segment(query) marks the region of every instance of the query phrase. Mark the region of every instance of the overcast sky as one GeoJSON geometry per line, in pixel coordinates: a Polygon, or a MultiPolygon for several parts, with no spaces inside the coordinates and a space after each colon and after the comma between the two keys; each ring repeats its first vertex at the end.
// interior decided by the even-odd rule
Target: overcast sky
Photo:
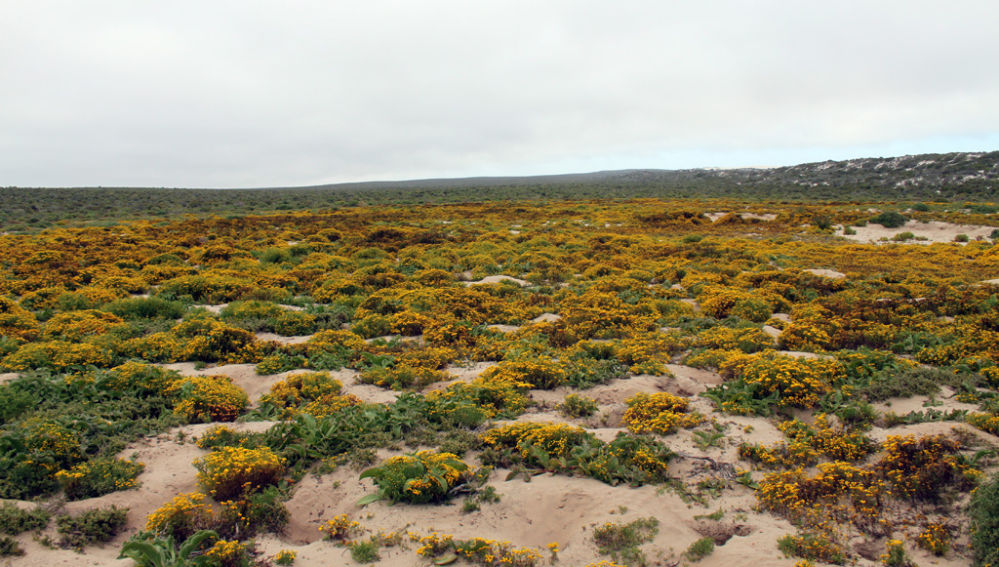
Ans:
{"type": "Polygon", "coordinates": [[[581,172],[608,169],[761,166],[858,157],[999,149],[999,1],[902,1],[543,1],[378,1],[0,0],[0,186],[148,186],[237,187],[304,185],[343,181],[581,172]]]}

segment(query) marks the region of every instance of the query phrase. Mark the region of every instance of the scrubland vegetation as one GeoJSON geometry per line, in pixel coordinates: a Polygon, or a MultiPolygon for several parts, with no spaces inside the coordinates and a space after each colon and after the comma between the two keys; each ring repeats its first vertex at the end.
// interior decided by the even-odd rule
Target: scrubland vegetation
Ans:
{"type": "Polygon", "coordinates": [[[876,203],[800,203],[645,199],[387,206],[129,222],[0,236],[0,496],[0,554],[17,555],[32,541],[92,552],[103,541],[139,565],[305,565],[316,544],[352,563],[635,566],[709,562],[750,539],[788,562],[903,565],[934,556],[985,565],[997,561],[999,491],[994,450],[999,430],[999,281],[999,246],[990,238],[924,245],[902,240],[864,244],[839,238],[846,226],[914,219],[999,227],[995,209],[936,202],[887,208],[876,203]],[[507,542],[491,523],[520,485],[543,477],[622,499],[617,511],[595,510],[564,542],[507,542]],[[127,526],[117,496],[150,488],[155,468],[132,457],[141,442],[185,444],[199,456],[182,464],[193,483],[188,492],[149,494],[156,508],[127,526]],[[402,520],[415,510],[468,519],[480,533],[444,533],[438,521],[381,527],[387,506],[402,520]],[[322,517],[296,518],[292,505],[304,484],[327,483],[322,517]],[[626,509],[623,494],[651,487],[647,509],[626,509]],[[682,522],[658,520],[672,498],[682,522]],[[212,425],[187,440],[177,436],[199,422],[212,425]],[[260,540],[285,546],[265,552],[260,540]],[[304,524],[310,536],[288,534],[304,524]]]}

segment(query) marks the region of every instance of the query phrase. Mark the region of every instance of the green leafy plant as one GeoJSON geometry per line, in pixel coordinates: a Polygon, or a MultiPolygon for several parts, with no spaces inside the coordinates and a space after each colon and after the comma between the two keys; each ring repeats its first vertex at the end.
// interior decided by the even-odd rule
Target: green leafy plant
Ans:
{"type": "Polygon", "coordinates": [[[387,499],[393,502],[422,503],[441,502],[453,495],[453,489],[469,480],[468,465],[454,454],[428,451],[421,451],[415,454],[392,457],[380,465],[362,472],[360,479],[372,478],[378,487],[378,491],[361,499],[357,504],[364,505],[382,499],[387,499]]]}
{"type": "Polygon", "coordinates": [[[141,532],[124,544],[119,555],[119,559],[131,559],[140,567],[208,567],[210,559],[201,555],[208,543],[218,539],[218,533],[208,530],[201,530],[185,540],[178,545],[172,536],[158,537],[146,532],[141,532]]]}

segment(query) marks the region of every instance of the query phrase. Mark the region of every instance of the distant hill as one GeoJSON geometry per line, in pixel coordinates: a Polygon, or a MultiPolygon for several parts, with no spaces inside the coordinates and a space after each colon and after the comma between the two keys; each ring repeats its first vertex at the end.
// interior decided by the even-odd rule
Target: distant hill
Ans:
{"type": "Polygon", "coordinates": [[[932,154],[886,158],[867,158],[839,161],[828,161],[773,168],[686,169],[679,170],[635,169],[570,174],[514,177],[478,177],[333,184],[303,188],[322,190],[408,189],[543,186],[604,186],[658,189],[673,192],[701,188],[728,195],[738,194],[743,187],[749,194],[759,190],[777,197],[804,192],[814,198],[837,199],[859,190],[893,198],[913,198],[942,200],[976,198],[993,199],[999,191],[999,151],[995,152],[932,154]]]}
{"type": "Polygon", "coordinates": [[[0,188],[0,230],[28,230],[46,226],[61,219],[75,222],[136,218],[160,218],[188,214],[240,214],[279,210],[318,209],[365,204],[427,204],[498,200],[624,198],[734,198],[751,200],[900,201],[999,201],[999,151],[993,152],[932,154],[887,158],[872,158],[821,162],[774,168],[700,169],[672,170],[640,169],[523,177],[486,177],[350,183],[305,187],[280,187],[249,189],[113,188],[0,188]]]}

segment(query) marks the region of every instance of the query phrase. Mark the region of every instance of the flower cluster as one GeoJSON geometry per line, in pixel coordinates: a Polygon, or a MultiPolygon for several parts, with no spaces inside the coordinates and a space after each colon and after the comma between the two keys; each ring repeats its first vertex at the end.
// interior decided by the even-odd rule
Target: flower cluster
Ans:
{"type": "Polygon", "coordinates": [[[689,428],[698,425],[704,421],[704,417],[698,413],[689,411],[689,400],[664,392],[650,394],[640,393],[626,400],[628,407],[624,415],[624,421],[630,431],[637,433],[656,433],[662,435],[667,435],[673,433],[680,428],[689,428]]]}
{"type": "Polygon", "coordinates": [[[192,422],[233,421],[242,413],[248,402],[247,394],[232,382],[230,377],[222,375],[211,375],[207,376],[187,377],[174,381],[165,392],[177,400],[174,407],[174,412],[192,422]]]}
{"type": "Polygon", "coordinates": [[[198,471],[198,482],[209,494],[219,501],[228,500],[258,491],[265,487],[276,484],[280,481],[285,470],[283,461],[268,448],[222,447],[194,463],[198,471]]]}

